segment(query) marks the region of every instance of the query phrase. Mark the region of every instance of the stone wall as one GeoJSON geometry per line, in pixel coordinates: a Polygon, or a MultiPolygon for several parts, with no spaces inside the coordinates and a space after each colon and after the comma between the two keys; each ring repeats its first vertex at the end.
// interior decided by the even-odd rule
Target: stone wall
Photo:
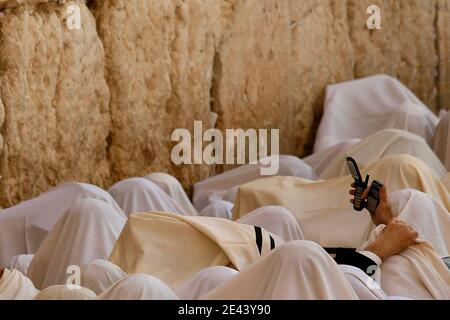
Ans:
{"type": "Polygon", "coordinates": [[[449,30],[450,0],[114,0],[66,1],[36,0],[0,0],[0,137],[0,206],[8,206],[32,197],[63,181],[73,180],[90,182],[105,188],[118,180],[155,171],[167,171],[178,177],[188,190],[193,183],[224,169],[205,166],[173,166],[170,161],[171,133],[176,128],[192,129],[194,120],[203,120],[205,129],[209,127],[211,110],[219,114],[216,128],[280,128],[281,152],[302,156],[310,152],[322,111],[324,88],[329,84],[379,73],[387,73],[398,78],[409,87],[434,111],[449,107],[449,30]],[[66,26],[66,8],[73,1],[81,7],[83,30],[69,30],[66,26]],[[377,3],[382,9],[382,30],[369,31],[366,27],[367,6],[377,3]]]}
{"type": "Polygon", "coordinates": [[[7,206],[37,195],[62,181],[74,180],[87,181],[102,185],[110,183],[106,141],[111,125],[109,110],[109,91],[104,75],[104,53],[102,44],[96,33],[96,23],[89,10],[80,1],[83,25],[83,31],[74,31],[66,29],[64,7],[54,2],[49,2],[36,5],[26,4],[2,10],[0,20],[0,99],[3,105],[4,119],[0,132],[3,138],[2,151],[0,158],[0,173],[2,177],[0,181],[0,205],[7,206]]]}

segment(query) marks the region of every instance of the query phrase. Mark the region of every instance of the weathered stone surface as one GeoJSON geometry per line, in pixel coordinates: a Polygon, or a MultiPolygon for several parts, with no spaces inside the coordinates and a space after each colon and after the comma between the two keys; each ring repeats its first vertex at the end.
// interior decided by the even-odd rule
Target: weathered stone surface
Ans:
{"type": "Polygon", "coordinates": [[[299,6],[299,1],[290,0],[290,26],[292,39],[291,44],[290,93],[292,107],[293,128],[291,138],[291,149],[294,154],[305,155],[312,149],[316,130],[321,118],[323,106],[324,90],[327,85],[353,78],[354,57],[352,44],[349,38],[349,29],[347,17],[347,8],[344,1],[315,0],[302,2],[299,6]]]}
{"type": "Polygon", "coordinates": [[[83,9],[83,31],[70,31],[65,26],[64,5],[55,0],[0,0],[0,143],[0,163],[1,185],[0,204],[5,206],[33,196],[62,181],[71,180],[87,181],[106,187],[119,179],[160,171],[172,172],[187,188],[200,179],[229,167],[197,165],[174,166],[171,162],[171,132],[178,127],[192,130],[194,120],[201,120],[207,130],[211,110],[219,114],[216,127],[222,129],[249,128],[280,129],[281,152],[303,156],[309,153],[321,115],[325,87],[330,84],[385,72],[398,78],[410,88],[434,111],[449,107],[450,78],[449,41],[450,0],[114,0],[88,0],[95,21],[81,0],[76,1],[83,9]],[[382,29],[370,31],[366,28],[367,6],[378,4],[382,10],[382,29]]]}
{"type": "Polygon", "coordinates": [[[209,168],[202,166],[185,166],[177,168],[171,163],[171,132],[177,128],[193,129],[194,120],[203,120],[205,127],[209,126],[210,96],[214,43],[213,34],[210,30],[207,7],[204,0],[182,1],[178,0],[170,1],[131,1],[98,1],[93,8],[98,21],[98,32],[104,43],[106,55],[106,76],[111,92],[110,106],[112,119],[112,125],[110,154],[113,176],[115,180],[157,171],[167,171],[177,176],[184,182],[191,182],[209,175],[209,168]]]}
{"type": "Polygon", "coordinates": [[[437,96],[437,76],[438,56],[435,43],[436,35],[435,25],[436,13],[436,2],[431,0],[400,0],[394,1],[372,0],[348,0],[349,19],[351,34],[351,39],[355,49],[355,78],[365,77],[377,73],[384,73],[396,77],[412,90],[428,106],[434,111],[438,111],[437,96]],[[365,10],[372,4],[378,5],[382,11],[382,30],[367,31],[366,24],[368,15],[365,10]]]}
{"type": "Polygon", "coordinates": [[[65,23],[65,6],[50,2],[46,4],[20,6],[1,13],[0,21],[0,96],[5,112],[5,120],[1,129],[4,142],[0,159],[1,187],[0,200],[1,205],[7,206],[35,196],[60,182],[70,180],[87,181],[106,186],[109,179],[109,167],[106,155],[106,138],[110,128],[109,108],[109,91],[104,78],[104,55],[102,45],[96,33],[95,20],[83,2],[77,1],[81,9],[83,30],[69,30],[65,23]]]}

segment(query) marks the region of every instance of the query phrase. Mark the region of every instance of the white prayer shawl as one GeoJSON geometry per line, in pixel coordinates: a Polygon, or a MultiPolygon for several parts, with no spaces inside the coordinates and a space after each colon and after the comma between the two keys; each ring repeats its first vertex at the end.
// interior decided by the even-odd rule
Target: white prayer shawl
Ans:
{"type": "Polygon", "coordinates": [[[350,139],[327,148],[319,152],[317,152],[303,159],[304,162],[312,167],[312,168],[316,173],[319,178],[324,171],[336,157],[344,152],[348,149],[361,141],[361,139],[353,138],[355,139],[350,139]]]}
{"type": "Polygon", "coordinates": [[[51,286],[39,292],[32,300],[93,300],[97,299],[97,295],[92,291],[86,288],[80,287],[79,288],[75,287],[71,288],[65,285],[59,285],[55,286],[51,286]]]}
{"type": "Polygon", "coordinates": [[[131,178],[119,182],[112,186],[108,191],[118,204],[128,216],[133,213],[149,211],[154,211],[173,212],[182,215],[186,215],[190,214],[181,207],[165,192],[156,184],[148,179],[144,178],[131,178]]]}
{"type": "Polygon", "coordinates": [[[304,235],[295,217],[287,208],[276,206],[261,207],[235,221],[238,223],[261,227],[271,233],[276,235],[287,242],[294,240],[304,240],[304,235]]]}
{"type": "MultiPolygon", "coordinates": [[[[193,199],[194,207],[200,212],[211,203],[216,200],[230,200],[226,198],[229,191],[235,187],[258,179],[268,177],[261,175],[261,169],[262,165],[259,161],[257,164],[251,164],[242,166],[199,182],[194,185],[194,192],[193,199]]],[[[300,159],[293,156],[279,155],[279,169],[278,176],[290,176],[301,177],[313,180],[316,180],[316,175],[313,169],[300,159]]],[[[275,161],[274,158],[270,161],[275,161]]]]}
{"type": "Polygon", "coordinates": [[[107,259],[125,223],[125,218],[105,202],[92,199],[83,199],[77,201],[60,220],[44,241],[33,258],[28,274],[29,278],[32,280],[36,287],[41,289],[53,285],[66,284],[66,279],[70,275],[66,273],[68,267],[73,265],[80,267],[85,264],[97,259],[107,259]]]}
{"type": "Polygon", "coordinates": [[[239,273],[237,270],[228,267],[220,266],[216,266],[214,267],[210,267],[202,270],[197,273],[191,278],[179,286],[174,290],[178,297],[183,300],[197,300],[203,295],[222,285],[228,281],[239,273]]]}
{"type": "Polygon", "coordinates": [[[412,132],[423,137],[430,145],[438,119],[413,93],[397,80],[385,75],[378,75],[367,78],[328,86],[324,106],[324,114],[319,127],[314,148],[314,153],[321,151],[329,147],[352,138],[364,138],[378,131],[389,128],[401,129],[412,132]]]}
{"type": "Polygon", "coordinates": [[[408,189],[399,191],[389,194],[389,200],[393,214],[409,224],[412,228],[418,232],[420,238],[429,242],[433,245],[434,249],[439,257],[444,258],[450,256],[450,214],[444,206],[440,202],[429,195],[416,190],[408,189]]]}
{"type": "Polygon", "coordinates": [[[39,292],[34,286],[30,279],[29,279],[20,272],[14,269],[10,270],[5,268],[2,278],[0,280],[0,298],[7,300],[30,300],[39,292]]]}
{"type": "Polygon", "coordinates": [[[350,284],[358,296],[359,300],[384,300],[389,298],[386,294],[376,282],[364,272],[360,269],[353,266],[345,265],[339,265],[339,269],[343,272],[347,280],[350,284]]]}
{"type": "Polygon", "coordinates": [[[214,200],[206,207],[199,213],[199,216],[214,217],[226,219],[231,220],[232,216],[233,203],[228,201],[222,200],[214,200]]]}
{"type": "MultiPolygon", "coordinates": [[[[380,268],[381,270],[381,287],[386,294],[390,296],[402,296],[414,299],[429,299],[450,300],[450,271],[436,252],[433,246],[430,242],[422,240],[418,240],[416,244],[399,254],[391,257],[384,261],[380,268]]],[[[383,224],[373,231],[367,241],[361,248],[364,248],[377,238],[384,228],[383,224]]]]}
{"type": "Polygon", "coordinates": [[[231,265],[240,270],[259,259],[270,252],[272,247],[284,242],[278,237],[270,234],[264,230],[223,219],[206,217],[189,217],[170,213],[150,212],[131,215],[113,250],[109,260],[118,266],[128,274],[137,273],[146,273],[157,277],[167,283],[171,288],[175,288],[202,269],[213,266],[226,266],[231,265]]]}
{"type": "Polygon", "coordinates": [[[125,216],[119,207],[107,192],[95,186],[82,183],[65,183],[49,191],[44,193],[38,197],[21,203],[13,207],[2,210],[0,216],[0,241],[2,248],[0,251],[0,266],[4,267],[9,266],[13,257],[22,254],[34,254],[50,231],[67,210],[76,200],[86,198],[100,199],[111,206],[121,215],[125,216]]]}
{"type": "Polygon", "coordinates": [[[178,300],[178,298],[174,292],[163,282],[157,278],[146,274],[134,274],[125,277],[117,282],[102,294],[98,296],[98,299],[103,300],[178,300]]]}
{"type": "Polygon", "coordinates": [[[28,273],[28,269],[34,256],[35,255],[18,255],[13,257],[11,264],[9,267],[11,270],[15,269],[19,271],[24,275],[26,276],[28,273]]]}
{"type": "Polygon", "coordinates": [[[446,175],[447,171],[439,159],[423,138],[407,131],[395,129],[387,129],[371,135],[365,138],[358,143],[336,155],[332,161],[330,161],[326,169],[322,171],[320,178],[326,180],[349,175],[350,173],[347,164],[346,159],[349,155],[354,158],[360,167],[363,167],[391,155],[402,154],[408,154],[417,158],[426,163],[431,170],[440,178],[446,175]]]}
{"type": "MultiPolygon", "coordinates": [[[[195,216],[199,214],[197,212],[179,181],[175,178],[165,173],[153,173],[144,177],[150,180],[157,185],[177,203],[186,214],[187,215],[195,216]]],[[[144,211],[151,211],[148,209],[144,211]]],[[[151,210],[159,211],[155,209],[151,210]]]]}
{"type": "Polygon", "coordinates": [[[433,141],[433,148],[436,154],[445,166],[448,172],[450,169],[450,112],[443,112],[437,127],[434,134],[433,141]]]}
{"type": "MultiPolygon", "coordinates": [[[[373,227],[372,221],[367,213],[356,213],[349,202],[348,190],[353,179],[349,176],[326,181],[313,182],[308,180],[291,177],[275,177],[256,181],[241,187],[233,211],[235,220],[258,208],[270,205],[276,205],[285,207],[293,213],[302,229],[305,239],[314,241],[325,247],[341,247],[356,248],[367,239],[373,227]]],[[[427,193],[443,204],[444,208],[450,210],[450,202],[449,193],[436,177],[434,173],[419,159],[406,155],[398,155],[385,158],[369,166],[363,170],[362,174],[370,173],[372,177],[386,184],[391,192],[408,188],[415,189],[427,193]]],[[[443,215],[442,211],[436,211],[438,215],[443,215]]],[[[449,229],[446,234],[450,234],[449,229]]]]}
{"type": "Polygon", "coordinates": [[[291,241],[274,250],[270,255],[266,256],[243,270],[224,284],[201,297],[201,299],[214,300],[351,300],[359,298],[336,263],[322,248],[313,242],[305,241],[291,241]]]}
{"type": "Polygon", "coordinates": [[[106,260],[102,260],[98,259],[91,262],[81,267],[81,286],[89,289],[96,293],[97,295],[101,294],[118,281],[126,277],[128,275],[117,266],[110,262],[106,260]]]}

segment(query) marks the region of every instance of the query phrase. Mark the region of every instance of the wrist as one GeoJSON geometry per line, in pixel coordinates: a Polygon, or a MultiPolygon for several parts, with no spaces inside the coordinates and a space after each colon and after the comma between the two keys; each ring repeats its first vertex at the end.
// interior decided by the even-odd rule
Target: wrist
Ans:
{"type": "Polygon", "coordinates": [[[371,252],[380,258],[383,263],[387,258],[388,258],[385,252],[387,251],[385,249],[384,251],[384,246],[376,241],[375,241],[366,248],[365,251],[367,251],[371,252]]]}

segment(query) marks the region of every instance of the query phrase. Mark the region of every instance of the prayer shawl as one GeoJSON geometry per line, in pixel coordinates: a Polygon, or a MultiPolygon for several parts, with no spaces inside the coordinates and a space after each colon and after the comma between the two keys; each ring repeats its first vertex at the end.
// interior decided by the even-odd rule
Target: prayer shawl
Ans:
{"type": "Polygon", "coordinates": [[[195,216],[199,214],[197,212],[192,204],[181,184],[177,179],[167,174],[163,173],[153,173],[144,177],[144,178],[148,179],[157,185],[168,195],[172,198],[175,202],[183,211],[187,215],[195,216]]]}
{"type": "Polygon", "coordinates": [[[0,298],[8,300],[30,300],[39,292],[34,286],[31,280],[24,276],[22,273],[15,269],[11,270],[5,269],[2,277],[0,280],[0,298]]]}
{"type": "Polygon", "coordinates": [[[171,288],[170,288],[160,280],[152,276],[145,274],[132,274],[118,281],[112,286],[98,297],[99,300],[178,300],[178,298],[171,288]]]}
{"type": "Polygon", "coordinates": [[[113,185],[108,191],[117,203],[128,216],[133,213],[149,211],[162,211],[175,212],[183,215],[187,215],[190,213],[184,211],[182,207],[154,182],[146,178],[129,178],[121,181],[113,185]]]}
{"type": "Polygon", "coordinates": [[[422,137],[429,143],[431,142],[438,119],[412,92],[396,79],[385,75],[376,75],[368,78],[341,83],[327,87],[324,108],[324,113],[316,137],[314,153],[321,151],[329,147],[352,138],[363,138],[381,130],[390,128],[401,129],[412,132],[422,137]]]}
{"type": "Polygon", "coordinates": [[[212,266],[222,266],[233,265],[237,270],[241,270],[269,253],[271,249],[283,242],[280,238],[267,232],[262,228],[246,225],[242,225],[225,219],[205,217],[188,217],[170,213],[154,212],[131,214],[110,256],[110,261],[117,265],[128,274],[137,273],[145,273],[159,278],[173,288],[187,280],[200,270],[212,266]]]}
{"type": "Polygon", "coordinates": [[[222,285],[227,282],[239,273],[237,270],[228,267],[220,266],[216,266],[214,267],[210,267],[202,270],[197,273],[191,278],[176,288],[175,292],[180,299],[185,300],[197,300],[203,295],[222,285]]]}
{"type": "Polygon", "coordinates": [[[433,138],[433,149],[448,171],[450,171],[450,112],[443,112],[433,138]]]}
{"type": "Polygon", "coordinates": [[[98,295],[103,293],[115,283],[120,280],[126,277],[128,275],[118,267],[112,263],[106,260],[102,260],[98,259],[91,262],[81,267],[81,286],[90,289],[98,295]]]}
{"type": "MultiPolygon", "coordinates": [[[[194,189],[193,202],[196,209],[200,212],[214,201],[223,200],[234,202],[234,199],[228,197],[228,193],[234,188],[243,184],[262,178],[267,177],[261,175],[261,163],[259,162],[256,164],[248,164],[212,177],[206,179],[195,184],[194,189]]],[[[293,156],[279,155],[279,169],[278,176],[295,176],[315,180],[316,174],[312,168],[299,158],[293,156]]],[[[270,161],[276,161],[274,157],[270,161]]]]}
{"type": "Polygon", "coordinates": [[[28,275],[38,289],[43,289],[53,285],[60,285],[65,284],[70,274],[67,270],[69,266],[77,266],[81,267],[85,264],[97,259],[108,259],[116,241],[120,234],[125,223],[125,218],[115,210],[113,207],[102,201],[93,199],[83,199],[77,201],[59,221],[46,238],[36,253],[32,261],[28,271],[28,275]]]}
{"type": "Polygon", "coordinates": [[[439,159],[424,139],[417,135],[406,131],[394,129],[387,129],[371,135],[365,138],[361,141],[336,155],[329,163],[325,170],[322,171],[320,178],[326,180],[349,175],[349,171],[346,160],[349,155],[354,158],[361,168],[389,156],[399,154],[407,154],[415,157],[421,160],[440,178],[446,175],[447,171],[439,159]]]}
{"type": "MultiPolygon", "coordinates": [[[[351,197],[348,193],[353,178],[349,176],[331,180],[315,182],[293,177],[275,177],[256,181],[240,187],[233,211],[235,220],[258,208],[270,205],[283,206],[293,213],[302,229],[305,239],[314,241],[325,247],[339,247],[356,248],[368,238],[373,226],[369,214],[355,212],[349,201],[351,197]]],[[[410,188],[425,192],[441,202],[446,209],[450,210],[450,200],[448,192],[429,168],[421,161],[411,156],[401,155],[386,158],[373,164],[362,170],[362,174],[370,174],[372,178],[387,184],[389,192],[410,188]]]]}
{"type": "MultiPolygon", "coordinates": [[[[399,254],[391,257],[384,261],[380,268],[381,286],[384,292],[390,296],[402,296],[414,299],[429,299],[450,300],[450,271],[436,252],[432,244],[423,240],[418,240],[416,244],[399,254]]],[[[380,226],[374,230],[367,241],[361,248],[364,248],[377,238],[384,228],[384,226],[380,226]]]]}
{"type": "Polygon", "coordinates": [[[33,199],[21,203],[13,207],[2,210],[0,216],[0,242],[2,245],[0,252],[0,266],[7,267],[11,264],[11,261],[14,256],[22,254],[34,254],[50,231],[66,212],[77,200],[88,198],[97,199],[103,201],[113,207],[118,214],[126,217],[122,211],[109,194],[105,191],[95,186],[82,183],[65,183],[54,188],[33,199]]]}
{"type": "Polygon", "coordinates": [[[65,285],[58,285],[54,286],[51,286],[39,292],[32,300],[93,300],[97,299],[97,295],[89,289],[81,287],[77,288],[71,288],[65,285]]]}
{"type": "Polygon", "coordinates": [[[316,244],[308,241],[291,241],[280,246],[270,254],[251,265],[222,285],[200,297],[200,299],[211,300],[318,300],[351,300],[359,298],[332,257],[316,244]]]}
{"type": "Polygon", "coordinates": [[[336,157],[340,155],[348,149],[361,141],[361,139],[354,138],[340,143],[327,148],[319,152],[317,152],[303,159],[307,164],[311,166],[316,173],[319,178],[330,164],[334,161],[336,157]]]}

